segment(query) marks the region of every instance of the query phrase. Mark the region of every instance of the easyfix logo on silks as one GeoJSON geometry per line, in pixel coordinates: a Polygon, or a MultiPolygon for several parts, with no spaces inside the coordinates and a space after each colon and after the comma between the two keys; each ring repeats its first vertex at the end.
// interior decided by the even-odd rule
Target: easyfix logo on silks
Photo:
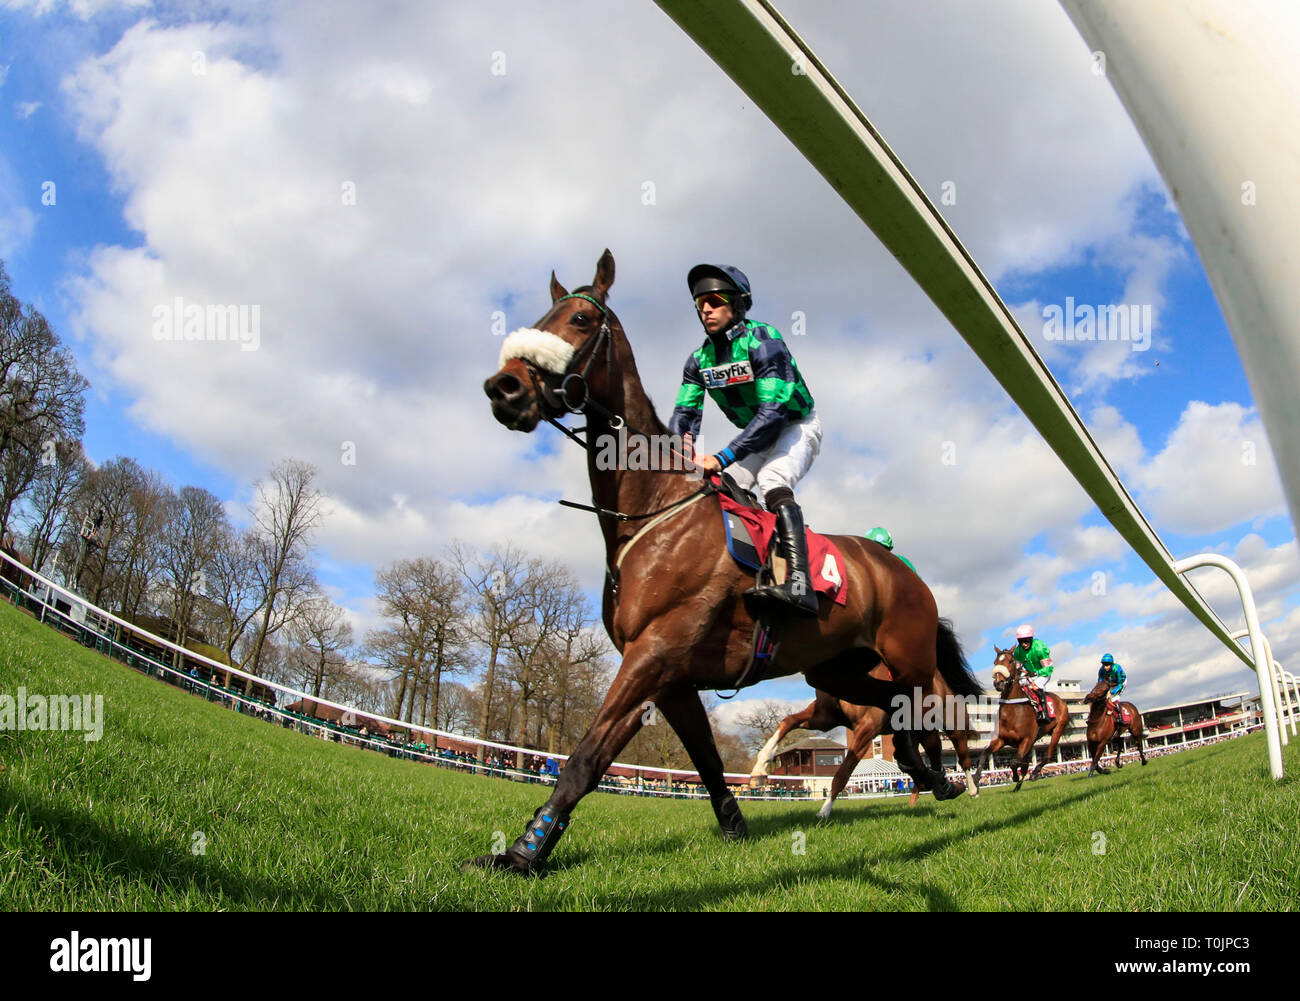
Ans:
{"type": "Polygon", "coordinates": [[[750,362],[746,360],[731,363],[727,365],[716,366],[702,369],[701,374],[707,388],[716,389],[731,385],[752,382],[754,378],[750,362]]]}

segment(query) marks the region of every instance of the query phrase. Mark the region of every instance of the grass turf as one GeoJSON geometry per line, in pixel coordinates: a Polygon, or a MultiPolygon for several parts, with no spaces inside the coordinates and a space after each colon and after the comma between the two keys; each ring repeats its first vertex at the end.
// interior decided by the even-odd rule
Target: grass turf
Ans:
{"type": "MultiPolygon", "coordinates": [[[[457,869],[459,861],[516,838],[546,789],[402,761],[305,736],[227,710],[99,656],[0,601],[0,695],[102,693],[105,715],[103,739],[89,743],[79,733],[0,730],[0,908],[7,910],[786,910],[1291,910],[1300,902],[1300,852],[1293,830],[1300,809],[1300,782],[1269,780],[1263,734],[1163,758],[1097,779],[1069,776],[940,804],[926,797],[913,809],[901,799],[842,801],[826,824],[814,819],[815,803],[743,803],[751,837],[743,845],[722,844],[708,803],[592,794],[580,804],[543,880],[457,869]]],[[[1300,770],[1299,742],[1285,749],[1287,769],[1300,770]]]]}

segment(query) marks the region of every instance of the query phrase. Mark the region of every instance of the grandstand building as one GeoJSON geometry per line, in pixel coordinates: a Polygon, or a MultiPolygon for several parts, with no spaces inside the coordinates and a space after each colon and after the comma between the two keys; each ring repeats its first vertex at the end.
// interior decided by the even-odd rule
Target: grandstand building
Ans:
{"type": "MultiPolygon", "coordinates": [[[[1183,745],[1260,726],[1259,698],[1243,691],[1147,709],[1139,705],[1146,732],[1145,745],[1149,748],[1183,745]]],[[[1057,747],[1051,761],[1061,763],[1089,760],[1085,727],[1090,706],[1083,700],[1088,690],[1076,679],[1054,679],[1045,688],[1065,700],[1071,721],[1057,747]]],[[[845,792],[876,792],[889,790],[903,774],[894,761],[893,738],[889,735],[877,736],[867,756],[856,767],[845,792]]],[[[980,736],[969,743],[969,753],[974,767],[995,733],[998,713],[997,692],[986,692],[986,699],[970,708],[969,721],[980,736]]],[[[943,744],[944,768],[953,771],[961,769],[950,741],[945,737],[943,744]]],[[[1006,766],[1014,753],[1008,749],[998,750],[989,768],[1006,766]]],[[[1046,751],[1050,737],[1043,737],[1035,746],[1030,760],[1035,766],[1046,751]]],[[[1126,735],[1122,738],[1125,751],[1134,748],[1132,738],[1126,735]]],[[[1113,741],[1108,755],[1116,748],[1113,741]]]]}

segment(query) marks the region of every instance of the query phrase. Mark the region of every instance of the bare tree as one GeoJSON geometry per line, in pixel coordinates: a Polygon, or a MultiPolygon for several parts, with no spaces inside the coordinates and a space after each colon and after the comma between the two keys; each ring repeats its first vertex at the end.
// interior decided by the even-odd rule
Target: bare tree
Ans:
{"type": "Polygon", "coordinates": [[[291,645],[288,662],[292,678],[297,686],[318,698],[324,689],[327,698],[332,687],[328,682],[331,678],[344,672],[348,666],[346,652],[353,644],[353,631],[344,609],[323,597],[316,597],[303,602],[298,615],[287,631],[291,645]]]}
{"type": "Polygon", "coordinates": [[[215,495],[203,488],[188,486],[181,489],[171,505],[164,529],[161,569],[163,582],[170,594],[170,616],[177,628],[179,645],[184,645],[191,630],[196,601],[207,594],[209,577],[218,546],[229,529],[229,522],[221,502],[215,495]]]}
{"type": "Polygon", "coordinates": [[[454,733],[468,733],[478,720],[479,710],[475,693],[468,687],[458,682],[449,681],[444,685],[439,704],[439,710],[434,725],[436,729],[454,733]]]}
{"type": "Polygon", "coordinates": [[[145,472],[134,459],[117,456],[91,472],[86,478],[84,487],[73,503],[70,525],[76,536],[70,542],[79,552],[73,573],[73,588],[84,588],[93,604],[104,607],[107,595],[120,597],[121,568],[124,550],[129,548],[129,527],[133,492],[145,479],[145,472]]]}
{"type": "MultiPolygon", "coordinates": [[[[776,731],[783,720],[793,712],[788,702],[767,699],[750,706],[735,715],[735,725],[741,729],[745,745],[756,753],[776,731]]],[[[802,728],[791,731],[779,746],[783,748],[800,740],[805,732],[802,728]]]]}
{"type": "Polygon", "coordinates": [[[195,601],[196,616],[205,632],[236,663],[235,651],[249,626],[260,610],[254,565],[256,549],[253,533],[249,531],[237,532],[227,526],[218,532],[205,580],[207,593],[195,601]]]}
{"type": "Polygon", "coordinates": [[[275,465],[268,480],[258,484],[256,500],[252,507],[255,544],[253,570],[259,589],[260,620],[252,648],[246,662],[251,664],[251,673],[258,673],[265,641],[292,619],[300,602],[311,595],[315,582],[309,559],[310,537],[322,518],[322,496],[312,485],[317,472],[315,467],[299,460],[289,459],[275,465]]]}
{"type": "Polygon", "coordinates": [[[176,496],[171,488],[155,470],[142,470],[127,495],[124,523],[118,537],[121,542],[119,598],[120,616],[134,620],[141,611],[151,587],[157,582],[164,557],[164,529],[176,496]]]}
{"type": "Polygon", "coordinates": [[[59,344],[59,339],[40,313],[21,304],[12,294],[8,274],[0,262],[0,530],[6,529],[14,503],[27,489],[36,474],[40,458],[62,439],[79,440],[84,430],[84,393],[89,384],[77,370],[71,354],[59,344]]]}
{"type": "MultiPolygon", "coordinates": [[[[45,462],[47,453],[43,453],[32,486],[25,499],[25,507],[28,513],[27,541],[30,549],[33,568],[42,573],[46,563],[56,550],[59,538],[68,534],[70,512],[69,507],[91,469],[80,442],[73,440],[59,440],[51,451],[53,461],[45,462]]],[[[63,554],[65,573],[70,573],[77,554],[75,550],[63,554]]]]}
{"type": "Polygon", "coordinates": [[[397,690],[393,716],[422,724],[437,718],[443,674],[460,671],[465,667],[464,648],[467,631],[462,616],[463,586],[454,568],[429,557],[397,561],[376,574],[376,599],[390,625],[368,635],[367,648],[394,673],[397,690]]]}
{"type": "Polygon", "coordinates": [[[512,547],[496,551],[485,559],[459,543],[453,542],[450,547],[452,560],[473,596],[472,617],[468,626],[470,638],[483,650],[484,672],[479,696],[480,706],[478,733],[480,739],[491,739],[493,734],[501,735],[501,707],[514,704],[503,697],[496,677],[512,631],[519,629],[532,614],[520,588],[530,566],[524,555],[512,547]]]}

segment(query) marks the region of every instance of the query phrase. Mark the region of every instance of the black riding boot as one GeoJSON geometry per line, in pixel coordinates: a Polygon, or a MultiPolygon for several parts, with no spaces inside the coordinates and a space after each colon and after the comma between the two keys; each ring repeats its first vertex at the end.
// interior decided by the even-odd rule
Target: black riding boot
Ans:
{"type": "Polygon", "coordinates": [[[807,617],[816,617],[819,613],[818,601],[809,571],[807,543],[801,509],[792,501],[787,501],[776,508],[779,553],[786,560],[787,572],[785,584],[756,586],[743,593],[747,604],[751,601],[779,603],[779,607],[807,617]]]}

